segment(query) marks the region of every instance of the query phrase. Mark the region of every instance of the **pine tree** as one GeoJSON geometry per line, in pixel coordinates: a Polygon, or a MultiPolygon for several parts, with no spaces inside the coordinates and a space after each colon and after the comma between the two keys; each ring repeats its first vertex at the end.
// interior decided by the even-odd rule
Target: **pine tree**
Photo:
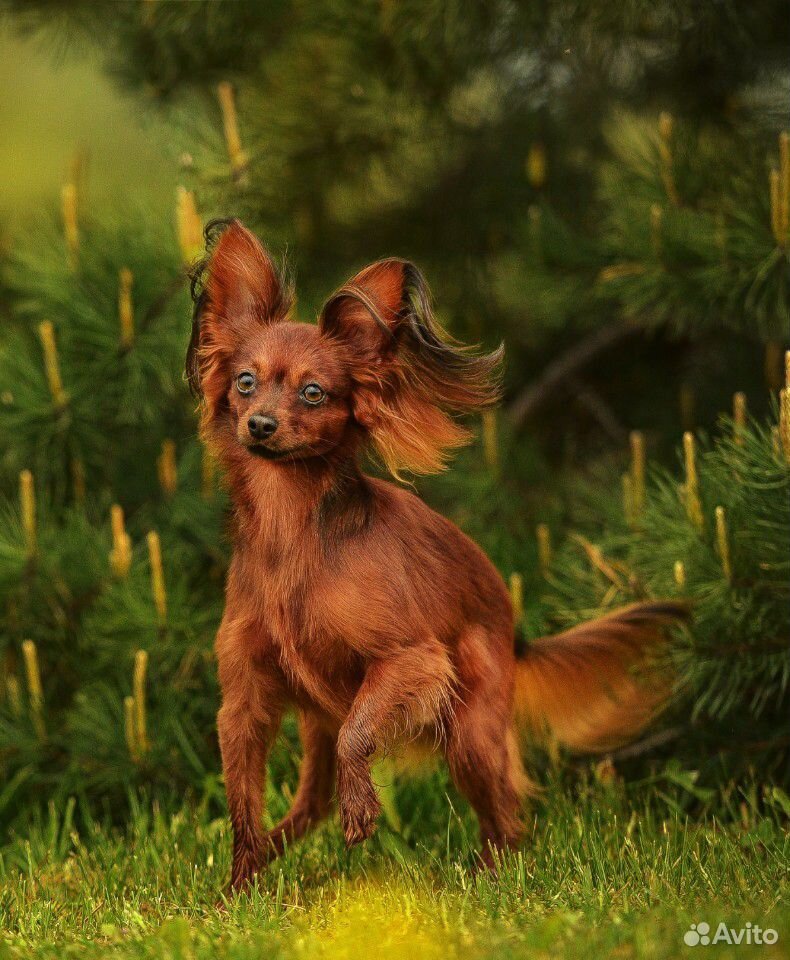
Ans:
{"type": "MultiPolygon", "coordinates": [[[[210,215],[239,214],[279,252],[287,247],[298,266],[306,316],[355,266],[393,251],[416,258],[436,283],[442,308],[460,334],[492,338],[502,329],[512,338],[513,369],[520,375],[568,335],[576,337],[614,317],[695,336],[723,321],[757,339],[788,336],[786,229],[772,211],[766,155],[778,166],[773,144],[787,106],[782,80],[788,31],[780,4],[767,2],[741,7],[637,2],[618,9],[598,3],[553,2],[534,9],[518,3],[354,3],[330,0],[308,5],[240,2],[175,4],[154,2],[113,4],[108,10],[101,45],[109,71],[165,109],[182,135],[179,151],[203,210],[210,215]]],[[[92,33],[91,4],[76,4],[54,16],[50,3],[9,3],[24,26],[83,37],[92,33]]]]}
{"type": "Polygon", "coordinates": [[[73,190],[64,191],[63,224],[43,223],[10,253],[3,276],[10,317],[0,365],[0,430],[14,441],[5,446],[1,466],[5,499],[0,527],[0,592],[5,624],[2,635],[4,669],[0,753],[11,788],[4,796],[7,816],[25,791],[28,798],[60,792],[125,800],[127,787],[143,783],[172,793],[206,775],[213,752],[214,672],[210,644],[219,619],[226,550],[223,536],[225,503],[213,466],[196,442],[194,409],[183,379],[184,332],[189,310],[178,243],[173,229],[157,231],[140,211],[118,210],[109,222],[78,215],[73,190]]]}
{"type": "MultiPolygon", "coordinates": [[[[544,547],[544,563],[528,584],[528,595],[541,598],[524,614],[527,631],[531,636],[563,628],[627,602],[650,597],[682,597],[691,600],[692,625],[677,634],[658,660],[672,680],[674,693],[666,725],[671,727],[673,754],[713,775],[742,773],[749,765],[786,781],[790,746],[786,721],[790,696],[790,649],[787,611],[790,598],[790,416],[786,399],[790,392],[790,352],[778,426],[746,420],[743,394],[736,394],[733,417],[722,418],[716,437],[710,439],[687,432],[683,438],[680,472],[660,467],[647,471],[642,434],[632,434],[630,466],[620,479],[609,467],[577,492],[573,522],[553,553],[544,547]],[[610,495],[620,485],[623,498],[610,495]]],[[[546,544],[545,529],[537,535],[546,544]]]]}
{"type": "MultiPolygon", "coordinates": [[[[24,801],[71,794],[122,813],[130,790],[143,785],[166,798],[191,787],[211,793],[219,767],[214,732],[216,691],[210,644],[221,613],[227,499],[196,438],[195,409],[181,374],[190,310],[185,268],[202,250],[200,217],[238,215],[298,267],[299,316],[308,320],[332,288],[365,263],[387,253],[415,258],[434,284],[441,320],[463,339],[508,340],[507,413],[480,425],[480,441],[447,476],[419,488],[479,540],[514,586],[526,640],[638,596],[690,595],[695,621],[665,651],[676,691],[665,729],[680,731],[665,749],[691,765],[710,755],[710,776],[761,761],[765,774],[787,781],[787,697],[788,385],[778,435],[771,431],[771,395],[780,388],[782,345],[788,343],[790,149],[784,132],[787,23],[778,2],[732,5],[552,3],[322,2],[147,3],[108,4],[102,11],[101,49],[109,72],[171,122],[181,181],[174,224],[158,222],[142,205],[86,210],[80,183],[65,185],[61,210],[12,239],[2,261],[0,364],[0,587],[2,674],[0,694],[0,821],[13,822],[24,801]],[[713,437],[688,433],[682,479],[660,464],[679,433],[673,394],[681,388],[682,428],[709,425],[731,390],[748,390],[753,417],[745,419],[743,399],[713,437]],[[626,444],[629,426],[648,430],[632,437],[632,466],[622,479],[601,451],[626,444]],[[534,538],[526,527],[534,515],[544,520],[534,538]],[[646,469],[646,443],[660,462],[646,469]]],[[[4,2],[16,25],[80,43],[95,43],[95,3],[4,2]]]]}

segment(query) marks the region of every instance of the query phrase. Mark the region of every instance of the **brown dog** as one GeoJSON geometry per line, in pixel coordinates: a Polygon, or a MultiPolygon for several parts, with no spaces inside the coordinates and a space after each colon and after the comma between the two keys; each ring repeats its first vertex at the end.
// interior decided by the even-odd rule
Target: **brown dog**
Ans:
{"type": "Polygon", "coordinates": [[[653,714],[660,694],[647,695],[629,671],[664,626],[684,614],[678,604],[643,603],[531,645],[522,660],[514,656],[514,622],[508,591],[490,561],[463,533],[406,489],[361,474],[357,458],[372,444],[390,471],[435,472],[469,435],[450,417],[495,403],[502,350],[483,356],[453,342],[434,324],[425,282],[412,264],[386,259],[365,269],[327,301],[317,325],[290,322],[290,294],[261,245],[238,221],[211,238],[209,255],[195,274],[196,310],[186,372],[203,401],[202,432],[225,466],[235,509],[234,552],[228,578],[226,609],[216,644],[223,699],[217,722],[234,837],[232,889],[245,885],[271,856],[326,816],[336,791],[345,839],[351,845],[372,835],[380,807],[370,774],[371,757],[407,738],[421,737],[441,746],[455,782],[479,815],[484,861],[491,864],[494,851],[519,842],[521,800],[530,785],[522,770],[515,737],[517,720],[576,749],[601,749],[635,734],[653,714]],[[266,834],[261,826],[266,759],[286,708],[298,709],[304,754],[294,806],[283,821],[266,834]]]}

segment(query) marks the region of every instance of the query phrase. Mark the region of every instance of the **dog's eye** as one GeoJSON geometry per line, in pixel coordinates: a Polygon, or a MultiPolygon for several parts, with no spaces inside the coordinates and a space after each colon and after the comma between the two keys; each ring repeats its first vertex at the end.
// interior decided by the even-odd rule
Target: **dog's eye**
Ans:
{"type": "Polygon", "coordinates": [[[301,395],[305,401],[311,404],[319,404],[325,397],[325,392],[317,383],[310,383],[305,386],[301,392],[301,395]]]}
{"type": "Polygon", "coordinates": [[[246,395],[252,393],[256,385],[256,378],[251,372],[242,372],[236,379],[236,385],[239,392],[246,395]]]}

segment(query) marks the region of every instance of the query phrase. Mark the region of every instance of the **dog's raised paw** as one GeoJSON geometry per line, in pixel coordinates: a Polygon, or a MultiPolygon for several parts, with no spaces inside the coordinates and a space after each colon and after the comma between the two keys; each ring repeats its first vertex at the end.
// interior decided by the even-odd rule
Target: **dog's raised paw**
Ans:
{"type": "Polygon", "coordinates": [[[372,811],[362,810],[357,812],[350,813],[342,817],[344,834],[347,846],[351,847],[371,837],[375,831],[377,824],[378,810],[372,811]]]}
{"type": "Polygon", "coordinates": [[[376,829],[376,822],[381,810],[381,804],[371,788],[371,794],[363,800],[361,798],[340,804],[340,810],[341,822],[347,846],[351,847],[371,837],[376,829]]]}

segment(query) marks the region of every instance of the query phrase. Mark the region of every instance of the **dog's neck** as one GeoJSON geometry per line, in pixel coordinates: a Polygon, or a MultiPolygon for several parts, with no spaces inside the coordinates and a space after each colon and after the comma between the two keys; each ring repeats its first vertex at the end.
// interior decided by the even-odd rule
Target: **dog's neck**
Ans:
{"type": "Polygon", "coordinates": [[[371,503],[371,491],[353,453],[342,452],[326,457],[315,457],[291,461],[270,461],[258,458],[238,446],[222,457],[228,470],[229,486],[241,537],[254,536],[258,541],[275,542],[285,547],[315,535],[325,547],[362,530],[367,524],[371,503]]]}

